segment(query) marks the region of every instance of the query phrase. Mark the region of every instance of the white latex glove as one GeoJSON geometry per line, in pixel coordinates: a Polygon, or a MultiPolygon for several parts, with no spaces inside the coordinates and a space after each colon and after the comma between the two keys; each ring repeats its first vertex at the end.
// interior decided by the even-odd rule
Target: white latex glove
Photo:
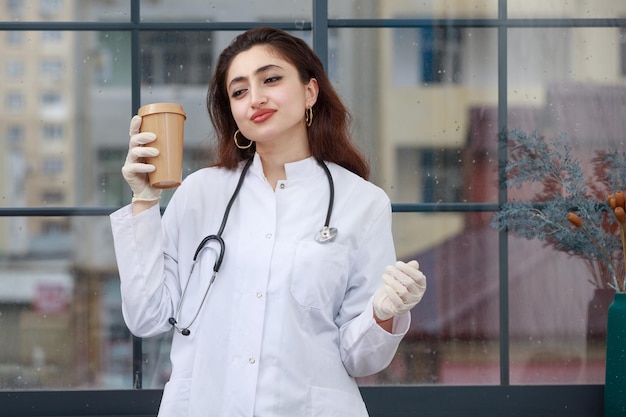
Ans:
{"type": "Polygon", "coordinates": [[[413,260],[408,263],[397,261],[395,266],[387,266],[387,273],[382,276],[384,283],[376,292],[373,299],[373,307],[375,316],[381,321],[387,320],[395,316],[399,316],[409,311],[421,300],[426,289],[426,278],[423,273],[419,270],[419,265],[417,261],[413,260]]]}
{"type": "Polygon", "coordinates": [[[142,117],[136,115],[131,120],[129,134],[130,138],[129,145],[129,149],[125,163],[122,169],[123,176],[133,192],[133,196],[132,201],[155,201],[160,199],[161,194],[161,190],[151,187],[149,182],[147,173],[155,171],[155,166],[151,164],[145,164],[143,158],[156,156],[160,153],[157,148],[141,146],[156,141],[156,134],[149,132],[139,132],[142,120],[142,117]]]}

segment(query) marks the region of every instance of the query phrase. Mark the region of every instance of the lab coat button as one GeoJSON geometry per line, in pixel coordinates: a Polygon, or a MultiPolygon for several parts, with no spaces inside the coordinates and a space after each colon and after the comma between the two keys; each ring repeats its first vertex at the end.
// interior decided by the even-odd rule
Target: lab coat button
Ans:
{"type": "Polygon", "coordinates": [[[272,238],[272,234],[270,233],[269,233],[265,235],[266,239],[270,239],[272,238]]]}
{"type": "Polygon", "coordinates": [[[257,292],[256,294],[257,298],[262,298],[263,296],[264,295],[260,292],[257,292]]]}
{"type": "Polygon", "coordinates": [[[249,359],[249,363],[252,364],[256,363],[255,362],[255,359],[251,357],[249,359]]]}
{"type": "Polygon", "coordinates": [[[284,189],[285,188],[285,184],[283,183],[281,183],[280,186],[281,189],[284,189]]]}

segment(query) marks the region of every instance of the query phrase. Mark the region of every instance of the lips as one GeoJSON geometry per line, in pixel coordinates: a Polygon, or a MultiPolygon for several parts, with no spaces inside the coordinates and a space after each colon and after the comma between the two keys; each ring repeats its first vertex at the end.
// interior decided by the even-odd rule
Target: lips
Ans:
{"type": "Polygon", "coordinates": [[[264,109],[256,112],[251,116],[251,121],[255,123],[260,123],[265,121],[271,117],[275,112],[275,110],[268,109],[264,109]]]}

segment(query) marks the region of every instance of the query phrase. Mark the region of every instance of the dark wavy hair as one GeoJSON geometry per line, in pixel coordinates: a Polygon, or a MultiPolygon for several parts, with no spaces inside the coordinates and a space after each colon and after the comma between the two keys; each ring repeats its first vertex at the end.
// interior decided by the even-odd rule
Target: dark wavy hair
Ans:
{"type": "Polygon", "coordinates": [[[317,101],[313,108],[314,118],[311,126],[307,128],[309,145],[314,158],[336,163],[366,179],[369,177],[369,164],[362,154],[351,141],[350,126],[351,116],[331,84],[320,60],[305,41],[282,30],[270,27],[259,27],[247,31],[236,37],[219,56],[214,74],[209,85],[207,97],[207,108],[217,136],[218,152],[216,165],[230,169],[235,169],[240,161],[250,158],[254,153],[254,146],[244,150],[239,149],[234,145],[233,136],[238,127],[232,115],[226,84],[226,76],[233,59],[240,53],[248,50],[257,45],[267,45],[282,58],[294,65],[298,71],[301,80],[305,85],[312,77],[317,80],[319,88],[317,101]]]}

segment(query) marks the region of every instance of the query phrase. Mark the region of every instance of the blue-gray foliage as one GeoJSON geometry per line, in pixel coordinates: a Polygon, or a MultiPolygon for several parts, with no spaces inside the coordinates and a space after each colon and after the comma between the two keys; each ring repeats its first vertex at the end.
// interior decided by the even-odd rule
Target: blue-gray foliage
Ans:
{"type": "MultiPolygon", "coordinates": [[[[494,215],[491,223],[492,227],[510,232],[517,236],[529,239],[537,239],[571,255],[608,264],[604,254],[608,254],[615,265],[619,265],[619,271],[613,271],[623,277],[623,257],[618,225],[606,200],[608,194],[623,189],[626,182],[626,153],[616,151],[598,152],[591,161],[593,165],[593,175],[587,180],[581,161],[573,157],[571,146],[564,135],[547,140],[536,132],[528,134],[520,130],[512,130],[509,135],[510,157],[506,167],[507,183],[509,187],[519,188],[527,184],[540,184],[540,191],[529,201],[511,201],[502,205],[501,210],[494,215]],[[568,212],[574,212],[581,218],[592,239],[579,228],[574,227],[567,219],[568,212]],[[602,250],[593,243],[594,238],[602,250]]],[[[595,278],[598,285],[612,281],[604,277],[600,279],[595,278]]]]}

